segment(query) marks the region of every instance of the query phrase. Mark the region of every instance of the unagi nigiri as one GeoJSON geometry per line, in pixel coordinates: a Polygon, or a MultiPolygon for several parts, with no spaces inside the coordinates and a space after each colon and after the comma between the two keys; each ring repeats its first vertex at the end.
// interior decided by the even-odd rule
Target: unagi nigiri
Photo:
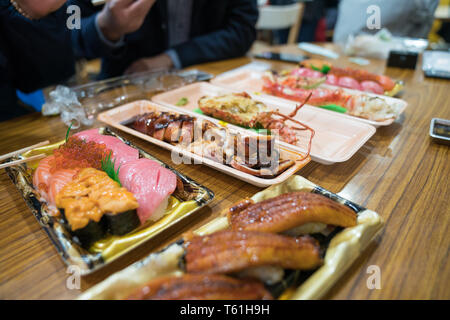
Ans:
{"type": "Polygon", "coordinates": [[[145,158],[129,161],[122,165],[119,171],[119,178],[123,186],[135,195],[139,205],[137,211],[142,224],[149,219],[155,221],[162,217],[167,207],[169,197],[175,190],[177,183],[176,175],[171,171],[163,167],[155,161],[145,158]]]}
{"type": "Polygon", "coordinates": [[[294,229],[308,223],[320,223],[325,225],[329,225],[345,227],[351,227],[357,225],[357,215],[353,210],[346,206],[330,199],[322,195],[308,192],[299,191],[295,192],[287,193],[255,203],[248,199],[232,207],[228,213],[228,220],[233,230],[246,230],[277,233],[281,232],[294,231],[294,229]]]}
{"type": "Polygon", "coordinates": [[[90,129],[78,133],[73,135],[87,141],[93,141],[93,142],[105,144],[108,149],[112,150],[113,154],[112,157],[115,161],[115,169],[118,170],[119,166],[129,161],[133,160],[137,160],[139,157],[139,151],[136,149],[129,146],[116,137],[105,135],[100,134],[97,129],[90,129]]]}
{"type": "Polygon", "coordinates": [[[260,282],[248,280],[240,280],[222,275],[203,275],[205,274],[196,275],[188,274],[178,277],[171,276],[154,279],[142,287],[133,292],[127,299],[130,300],[253,300],[260,299],[269,300],[273,298],[260,282]]]}
{"type": "Polygon", "coordinates": [[[185,259],[187,272],[198,274],[223,274],[238,273],[243,276],[241,272],[248,273],[244,276],[256,277],[266,282],[276,283],[283,278],[283,271],[276,268],[286,269],[309,270],[318,267],[322,262],[319,253],[319,243],[309,236],[305,236],[296,238],[269,233],[249,231],[241,231],[223,230],[204,236],[194,236],[186,242],[186,252],[185,259]],[[280,275],[277,279],[267,275],[266,267],[280,275]]]}

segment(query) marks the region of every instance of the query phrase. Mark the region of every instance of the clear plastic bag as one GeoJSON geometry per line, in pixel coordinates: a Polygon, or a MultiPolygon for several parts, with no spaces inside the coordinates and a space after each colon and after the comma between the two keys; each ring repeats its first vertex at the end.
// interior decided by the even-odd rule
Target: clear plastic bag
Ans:
{"type": "Polygon", "coordinates": [[[93,124],[96,114],[105,110],[133,101],[140,99],[149,99],[155,94],[173,89],[196,81],[206,74],[196,70],[191,70],[187,71],[169,71],[147,72],[124,76],[91,83],[71,88],[63,86],[57,86],[54,90],[50,92],[50,98],[44,105],[41,112],[44,116],[60,114],[63,122],[67,125],[71,124],[74,129],[78,128],[81,124],[88,126],[93,124]]]}
{"type": "Polygon", "coordinates": [[[428,41],[425,39],[398,37],[393,36],[387,29],[382,29],[374,35],[366,34],[350,35],[344,45],[344,53],[349,56],[355,56],[378,59],[387,59],[391,50],[400,50],[415,51],[421,53],[428,47],[428,41]]]}

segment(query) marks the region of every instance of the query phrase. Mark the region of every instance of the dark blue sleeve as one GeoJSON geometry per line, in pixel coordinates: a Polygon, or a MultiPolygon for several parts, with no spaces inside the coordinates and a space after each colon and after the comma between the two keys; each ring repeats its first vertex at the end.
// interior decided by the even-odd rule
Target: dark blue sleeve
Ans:
{"type": "Polygon", "coordinates": [[[81,58],[92,59],[103,57],[117,57],[123,54],[125,48],[124,44],[118,47],[107,44],[101,37],[96,25],[96,17],[98,13],[95,13],[90,16],[81,19],[81,29],[77,30],[77,29],[72,30],[72,41],[74,54],[77,59],[81,58]]]}
{"type": "Polygon", "coordinates": [[[195,64],[237,57],[244,55],[250,48],[256,37],[256,31],[255,27],[258,17],[258,10],[256,0],[230,0],[228,6],[227,20],[223,28],[201,36],[196,37],[189,41],[173,48],[177,53],[183,68],[195,64]]]}
{"type": "Polygon", "coordinates": [[[71,31],[72,43],[74,54],[77,59],[82,58],[91,59],[109,57],[120,57],[124,52],[125,48],[124,44],[118,47],[111,45],[102,40],[96,25],[96,17],[102,7],[93,6],[89,0],[69,0],[67,5],[77,5],[81,11],[81,29],[75,29],[71,31]]]}

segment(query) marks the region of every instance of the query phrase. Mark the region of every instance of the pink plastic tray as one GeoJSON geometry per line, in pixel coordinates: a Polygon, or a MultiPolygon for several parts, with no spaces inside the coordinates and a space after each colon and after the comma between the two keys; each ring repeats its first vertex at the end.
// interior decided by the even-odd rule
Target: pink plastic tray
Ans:
{"type": "MultiPolygon", "coordinates": [[[[176,112],[182,114],[187,114],[197,118],[210,120],[212,119],[187,110],[179,110],[176,108],[159,105],[146,100],[139,100],[99,114],[97,119],[111,126],[171,151],[175,151],[186,158],[193,160],[191,163],[207,165],[215,169],[239,179],[259,187],[265,187],[283,182],[307,164],[311,160],[309,156],[305,160],[299,161],[304,156],[294,150],[290,150],[289,147],[280,146],[280,152],[283,158],[295,160],[296,163],[290,168],[274,178],[263,178],[254,176],[235,169],[232,167],[200,156],[182,149],[169,143],[157,139],[142,133],[127,126],[122,123],[138,115],[152,111],[157,111],[176,112]]],[[[248,135],[256,135],[256,133],[239,128],[235,130],[248,135]]],[[[216,120],[211,121],[215,123],[220,123],[216,120]]]]}
{"type": "MultiPolygon", "coordinates": [[[[312,160],[324,164],[332,164],[338,162],[344,162],[352,157],[376,131],[374,127],[368,124],[355,120],[350,117],[346,117],[331,111],[307,105],[305,105],[297,114],[295,119],[300,121],[306,124],[315,130],[315,135],[312,142],[311,155],[312,160]]],[[[153,101],[179,110],[192,111],[199,107],[197,102],[203,95],[216,96],[238,91],[216,86],[208,83],[196,83],[157,95],[153,97],[153,101]],[[176,107],[175,104],[182,98],[188,98],[188,103],[184,106],[176,107]]],[[[266,95],[256,95],[249,92],[253,99],[258,100],[264,103],[273,110],[277,109],[284,114],[288,114],[295,109],[296,103],[285,99],[280,99],[266,95]]],[[[305,153],[309,137],[309,133],[300,134],[300,145],[296,146],[281,142],[279,144],[288,147],[295,151],[305,153]]],[[[230,127],[237,128],[237,127],[230,125],[230,127]]],[[[253,132],[248,129],[247,132],[253,132]]]]}
{"type": "MultiPolygon", "coordinates": [[[[235,72],[231,71],[212,79],[210,82],[216,85],[236,90],[247,91],[250,93],[262,93],[263,82],[262,77],[263,73],[258,71],[246,70],[236,70],[235,72]]],[[[397,112],[399,116],[404,111],[407,106],[407,102],[403,100],[396,98],[364,92],[366,94],[370,96],[382,98],[392,105],[397,105],[397,112]]],[[[393,123],[396,119],[390,119],[383,121],[375,121],[361,118],[346,114],[339,114],[340,116],[358,120],[358,121],[370,124],[376,127],[383,126],[387,126],[393,123]]],[[[351,94],[361,94],[361,91],[327,85],[323,83],[322,87],[335,88],[339,88],[351,94]]],[[[277,99],[291,101],[284,98],[276,97],[271,95],[269,96],[274,97],[277,99]]],[[[262,96],[266,96],[266,94],[261,94],[262,96]]]]}

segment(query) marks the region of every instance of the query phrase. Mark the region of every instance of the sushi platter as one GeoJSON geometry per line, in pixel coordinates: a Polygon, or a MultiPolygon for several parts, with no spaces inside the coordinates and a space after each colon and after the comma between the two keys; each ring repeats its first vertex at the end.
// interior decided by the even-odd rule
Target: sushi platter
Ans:
{"type": "MultiPolygon", "coordinates": [[[[47,154],[46,158],[12,167],[6,169],[9,176],[20,191],[25,201],[67,265],[79,266],[82,275],[88,274],[104,266],[194,213],[212,200],[214,193],[144,151],[134,146],[107,128],[100,128],[80,132],[67,140],[28,151],[16,158],[30,158],[37,154],[47,154]],[[93,151],[96,146],[100,148],[108,146],[121,169],[120,180],[127,189],[111,179],[102,171],[91,167],[97,160],[93,151]],[[71,152],[85,146],[85,150],[90,150],[91,156],[78,156],[72,153],[72,161],[66,157],[71,152]],[[79,171],[67,168],[73,165],[84,168],[79,171]],[[91,197],[97,197],[98,202],[92,201],[91,197]],[[156,192],[149,191],[154,185],[156,192]],[[152,179],[152,172],[158,175],[152,179]],[[101,207],[104,202],[106,207],[101,207]],[[108,202],[112,207],[108,208],[108,202]]],[[[116,171],[113,165],[112,172],[116,171]]]]}
{"type": "Polygon", "coordinates": [[[192,297],[203,298],[215,295],[224,299],[317,299],[322,297],[344,273],[377,234],[382,230],[383,220],[376,212],[371,211],[326,190],[299,176],[293,176],[283,183],[263,190],[245,201],[253,203],[243,210],[241,202],[228,210],[223,215],[196,230],[192,234],[188,233],[180,240],[115,274],[83,293],[78,299],[169,299],[175,296],[182,299],[192,297]],[[288,212],[278,211],[284,205],[278,201],[283,197],[297,197],[306,203],[305,208],[288,212]],[[258,211],[258,205],[278,206],[268,214],[278,223],[251,220],[252,212],[258,211]],[[301,248],[282,249],[281,241],[285,241],[286,248],[293,237],[302,242],[301,248]],[[259,282],[241,279],[245,275],[250,275],[249,269],[259,282]],[[308,216],[320,205],[322,210],[313,218],[308,216]],[[180,288],[196,285],[195,289],[184,291],[180,288]],[[294,267],[291,263],[295,256],[300,263],[294,267]],[[226,238],[228,249],[219,244],[226,238]],[[276,252],[269,250],[278,240],[276,252]],[[336,212],[326,211],[325,207],[335,208],[336,212]],[[167,284],[162,291],[161,281],[167,284]],[[217,284],[220,292],[213,292],[217,284]],[[224,289],[234,286],[235,291],[224,289]],[[267,259],[266,252],[273,252],[267,259]],[[306,199],[315,199],[309,203],[306,199]],[[267,241],[272,244],[260,244],[267,241]],[[293,229],[289,229],[294,225],[298,225],[293,229]],[[246,252],[253,253],[249,257],[246,252]]]}

